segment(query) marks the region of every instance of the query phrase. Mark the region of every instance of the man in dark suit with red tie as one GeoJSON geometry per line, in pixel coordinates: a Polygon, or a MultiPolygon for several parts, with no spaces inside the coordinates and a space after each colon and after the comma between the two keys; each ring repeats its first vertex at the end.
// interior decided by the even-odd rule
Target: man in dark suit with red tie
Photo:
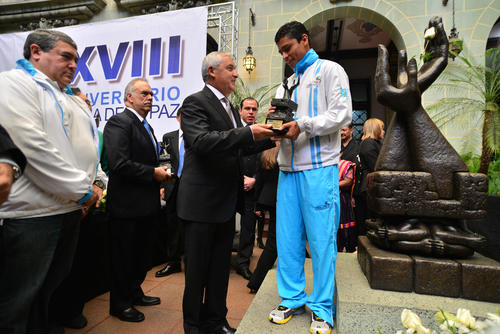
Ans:
{"type": "Polygon", "coordinates": [[[205,57],[202,64],[202,76],[206,85],[202,90],[187,97],[184,101],[182,108],[181,127],[184,135],[185,147],[184,165],[178,191],[177,202],[177,212],[185,228],[185,253],[186,261],[185,286],[183,302],[184,330],[186,334],[221,334],[234,333],[235,329],[231,328],[226,319],[227,310],[226,299],[229,276],[230,261],[236,211],[243,197],[243,176],[241,170],[240,161],[242,154],[250,154],[274,146],[270,140],[259,141],[274,135],[270,125],[254,124],[248,127],[243,127],[239,116],[226,99],[235,88],[235,82],[238,76],[234,62],[230,55],[213,51],[205,57]]]}
{"type": "Polygon", "coordinates": [[[145,79],[134,79],[126,87],[124,92],[126,109],[122,112],[111,117],[104,128],[104,139],[110,171],[109,175],[107,209],[110,215],[112,283],[110,293],[110,314],[123,321],[138,322],[144,320],[144,314],[136,309],[134,305],[148,306],[160,304],[160,298],[146,296],[140,287],[150,266],[151,251],[150,246],[154,222],[158,217],[160,206],[160,184],[170,178],[166,167],[159,167],[157,141],[146,119],[152,105],[153,93],[151,87],[145,79]]]}

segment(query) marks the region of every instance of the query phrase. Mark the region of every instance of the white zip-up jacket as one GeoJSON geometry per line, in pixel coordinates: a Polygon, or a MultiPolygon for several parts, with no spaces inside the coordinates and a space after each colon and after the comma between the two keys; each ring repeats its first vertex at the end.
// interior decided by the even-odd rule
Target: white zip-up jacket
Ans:
{"type": "MultiPolygon", "coordinates": [[[[279,168],[284,171],[301,171],[338,164],[340,155],[340,129],[350,123],[352,119],[352,106],[349,85],[349,80],[343,68],[338,63],[318,58],[313,64],[308,67],[300,77],[300,83],[292,93],[292,100],[298,104],[295,118],[300,129],[300,133],[297,140],[282,139],[278,157],[279,168]]],[[[288,87],[292,87],[298,80],[298,75],[294,74],[288,78],[288,87]]],[[[280,98],[284,96],[284,89],[281,85],[277,90],[276,97],[280,98]]]]}
{"type": "Polygon", "coordinates": [[[19,60],[18,64],[20,68],[0,73],[0,122],[7,130],[15,143],[27,157],[27,165],[22,176],[13,183],[8,200],[0,206],[0,219],[12,218],[14,219],[56,215],[78,210],[81,206],[92,194],[92,184],[96,176],[99,152],[97,131],[88,113],[88,108],[80,98],[69,94],[59,88],[58,84],[36,70],[27,60],[19,60]],[[76,152],[72,143],[80,143],[76,152]],[[85,117],[89,122],[81,123],[85,117]]]}

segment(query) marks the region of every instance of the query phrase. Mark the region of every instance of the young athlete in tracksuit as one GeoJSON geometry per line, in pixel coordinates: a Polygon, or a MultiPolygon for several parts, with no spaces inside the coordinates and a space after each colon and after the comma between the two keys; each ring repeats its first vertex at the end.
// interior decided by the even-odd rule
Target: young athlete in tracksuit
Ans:
{"type": "MultiPolygon", "coordinates": [[[[303,24],[295,21],[283,25],[276,34],[275,41],[284,60],[296,72],[288,78],[288,88],[298,83],[290,98],[298,104],[295,121],[284,124],[282,128],[288,129],[282,140],[278,158],[280,170],[277,198],[277,225],[276,229],[278,254],[277,277],[278,291],[282,300],[279,306],[270,313],[269,320],[278,324],[286,323],[294,314],[303,313],[305,304],[312,312],[310,332],[316,334],[329,334],[334,324],[335,309],[333,303],[335,266],[337,253],[336,236],[340,213],[340,204],[338,182],[338,165],[340,153],[340,129],[352,121],[352,109],[348,77],[341,66],[331,61],[320,59],[314,50],[309,46],[309,35],[303,24]],[[308,296],[305,291],[304,261],[306,240],[309,240],[313,270],[313,281],[314,291],[308,296]]],[[[282,97],[285,91],[281,86],[277,92],[276,97],[282,97]]]]}

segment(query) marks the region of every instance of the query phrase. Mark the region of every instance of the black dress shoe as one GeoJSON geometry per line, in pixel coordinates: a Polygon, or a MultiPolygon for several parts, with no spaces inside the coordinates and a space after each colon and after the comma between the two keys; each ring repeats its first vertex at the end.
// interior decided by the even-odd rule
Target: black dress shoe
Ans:
{"type": "Polygon", "coordinates": [[[206,333],[209,334],[234,334],[236,331],[236,329],[231,327],[227,325],[222,325],[224,326],[217,327],[214,329],[210,331],[210,330],[206,333]]]}
{"type": "Polygon", "coordinates": [[[130,307],[118,312],[113,311],[109,311],[111,315],[116,317],[123,321],[130,322],[140,322],[144,320],[145,318],[144,314],[136,309],[132,306],[130,307]]]}
{"type": "Polygon", "coordinates": [[[251,278],[252,274],[248,267],[238,267],[236,270],[237,273],[247,280],[249,280],[251,278]]]}
{"type": "Polygon", "coordinates": [[[73,318],[62,321],[62,325],[67,328],[76,329],[80,329],[84,328],[87,324],[87,320],[84,315],[80,313],[80,314],[73,318]]]}
{"type": "Polygon", "coordinates": [[[156,272],[155,276],[158,277],[164,277],[169,275],[175,273],[181,272],[181,264],[178,262],[174,262],[172,263],[167,263],[167,265],[162,269],[156,272]]]}
{"type": "Polygon", "coordinates": [[[133,305],[144,306],[150,306],[157,305],[161,303],[161,301],[159,297],[145,296],[140,297],[142,298],[138,298],[133,301],[133,305]]]}

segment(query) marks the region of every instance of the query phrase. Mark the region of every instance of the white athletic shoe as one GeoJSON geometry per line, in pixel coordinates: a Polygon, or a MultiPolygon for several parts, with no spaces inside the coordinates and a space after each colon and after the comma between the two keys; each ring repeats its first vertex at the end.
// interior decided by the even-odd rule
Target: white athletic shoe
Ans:
{"type": "Polygon", "coordinates": [[[292,317],[293,315],[297,315],[302,314],[306,311],[304,306],[294,309],[288,308],[280,305],[275,309],[271,311],[269,315],[269,319],[272,323],[279,324],[284,324],[289,321],[292,317]]]}
{"type": "Polygon", "coordinates": [[[313,312],[312,311],[312,316],[310,328],[310,333],[315,334],[330,334],[332,329],[332,326],[324,320],[319,317],[313,312]]]}

